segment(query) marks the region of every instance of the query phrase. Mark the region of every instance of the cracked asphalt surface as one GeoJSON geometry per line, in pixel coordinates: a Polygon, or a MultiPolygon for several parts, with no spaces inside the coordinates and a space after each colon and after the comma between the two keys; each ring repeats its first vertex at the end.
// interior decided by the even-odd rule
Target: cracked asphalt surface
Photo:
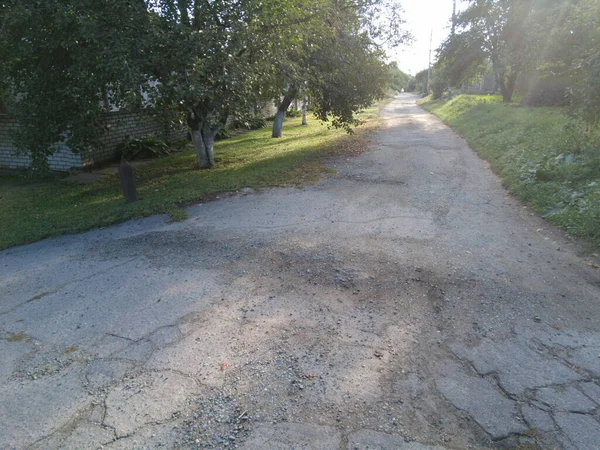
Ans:
{"type": "Polygon", "coordinates": [[[302,190],[287,188],[248,192],[189,208],[189,220],[169,225],[166,217],[154,217],[88,233],[49,240],[0,252],[0,449],[192,449],[215,448],[266,449],[396,449],[407,450],[548,448],[590,450],[600,449],[600,276],[579,245],[536,217],[503,190],[498,180],[457,135],[416,105],[416,97],[404,93],[382,110],[382,129],[372,137],[372,149],[361,156],[331,162],[338,173],[302,190]]]}

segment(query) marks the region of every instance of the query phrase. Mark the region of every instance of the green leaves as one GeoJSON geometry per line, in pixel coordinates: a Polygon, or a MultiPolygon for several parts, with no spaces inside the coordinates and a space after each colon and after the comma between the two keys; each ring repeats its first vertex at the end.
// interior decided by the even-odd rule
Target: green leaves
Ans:
{"type": "Polygon", "coordinates": [[[228,115],[252,112],[259,103],[278,97],[288,85],[304,86],[302,93],[310,92],[319,118],[343,127],[357,123],[352,114],[381,96],[387,82],[388,70],[383,63],[382,40],[399,41],[407,36],[399,31],[400,19],[391,24],[380,21],[378,14],[385,10],[394,18],[400,10],[387,0],[43,0],[4,0],[0,6],[0,38],[4,44],[0,49],[0,94],[7,99],[2,103],[22,124],[14,138],[20,150],[34,153],[34,163],[46,169],[45,161],[59,146],[67,145],[77,152],[92,149],[101,131],[98,117],[108,109],[137,109],[150,105],[178,122],[194,119],[214,128],[223,123],[228,115]]]}
{"type": "Polygon", "coordinates": [[[10,0],[3,3],[0,27],[0,38],[3,43],[0,69],[6,92],[9,111],[19,119],[21,125],[15,136],[15,142],[20,150],[33,152],[33,163],[39,171],[46,169],[46,157],[65,144],[75,151],[88,149],[100,132],[96,124],[106,102],[118,107],[135,106],[140,102],[142,89],[147,82],[143,61],[145,51],[144,30],[149,15],[143,4],[136,0],[98,2],[93,0],[49,0],[42,2],[34,0],[10,0]]]}
{"type": "Polygon", "coordinates": [[[438,51],[437,71],[454,87],[469,81],[474,74],[480,74],[485,71],[485,66],[491,63],[505,101],[511,98],[513,88],[520,89],[529,105],[563,105],[568,102],[571,111],[586,121],[591,129],[600,123],[600,74],[599,65],[600,51],[600,3],[596,0],[471,0],[468,7],[457,19],[457,33],[448,37],[438,51]]]}

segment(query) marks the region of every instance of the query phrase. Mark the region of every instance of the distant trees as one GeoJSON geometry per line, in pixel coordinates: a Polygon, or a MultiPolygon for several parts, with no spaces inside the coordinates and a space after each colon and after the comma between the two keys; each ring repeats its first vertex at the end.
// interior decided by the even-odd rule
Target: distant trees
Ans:
{"type": "Polygon", "coordinates": [[[439,61],[448,65],[448,76],[454,81],[461,80],[472,74],[472,70],[486,59],[491,62],[504,102],[511,102],[517,79],[530,60],[528,36],[528,31],[535,21],[534,6],[540,3],[533,0],[471,0],[468,8],[457,16],[455,25],[458,31],[444,42],[439,52],[439,61]]]}
{"type": "Polygon", "coordinates": [[[416,74],[409,80],[408,91],[413,92],[415,91],[421,93],[426,93],[427,87],[427,79],[428,69],[424,69],[416,74]]]}
{"type": "Polygon", "coordinates": [[[393,63],[388,64],[388,68],[390,79],[390,87],[398,92],[402,89],[408,90],[409,84],[411,78],[409,74],[406,73],[399,69],[396,62],[391,62],[393,63]]]}
{"type": "Polygon", "coordinates": [[[435,70],[452,86],[458,86],[482,71],[485,66],[491,66],[504,101],[510,102],[516,86],[520,82],[526,98],[532,99],[535,91],[548,99],[547,103],[566,103],[589,123],[597,123],[599,119],[600,103],[600,74],[599,70],[600,48],[600,3],[596,0],[470,0],[468,8],[456,17],[456,33],[449,36],[438,50],[438,58],[435,70]]]}

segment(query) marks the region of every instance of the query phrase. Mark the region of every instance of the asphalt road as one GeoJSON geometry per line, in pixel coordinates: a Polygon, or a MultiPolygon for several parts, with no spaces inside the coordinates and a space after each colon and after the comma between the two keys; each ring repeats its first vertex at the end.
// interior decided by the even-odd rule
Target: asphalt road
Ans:
{"type": "Polygon", "coordinates": [[[600,275],[581,246],[536,217],[503,190],[498,180],[461,138],[416,105],[416,97],[404,93],[382,111],[383,128],[372,139],[372,150],[361,156],[331,162],[337,173],[306,189],[290,188],[248,192],[189,208],[190,219],[170,225],[165,217],[154,217],[80,235],[62,237],[0,252],[0,449],[152,449],[156,448],[329,449],[440,449],[551,448],[598,450],[600,439],[600,275]]]}

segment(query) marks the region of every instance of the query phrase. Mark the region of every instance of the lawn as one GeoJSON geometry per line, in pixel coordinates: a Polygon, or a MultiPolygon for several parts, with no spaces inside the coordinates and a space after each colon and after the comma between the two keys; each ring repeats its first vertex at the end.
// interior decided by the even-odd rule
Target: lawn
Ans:
{"type": "Polygon", "coordinates": [[[250,132],[215,143],[215,167],[210,170],[196,170],[195,155],[190,149],[149,163],[134,170],[139,201],[125,205],[116,175],[108,175],[92,184],[82,185],[68,184],[58,179],[42,182],[28,182],[16,177],[0,177],[0,217],[2,224],[0,231],[0,249],[32,242],[61,234],[81,232],[133,219],[161,213],[169,214],[173,221],[187,218],[182,206],[212,199],[220,193],[237,191],[245,187],[256,188],[290,185],[301,186],[315,182],[322,174],[333,171],[325,165],[328,157],[343,153],[355,153],[366,149],[365,136],[377,126],[377,106],[360,114],[366,123],[350,136],[343,131],[330,129],[310,117],[308,126],[301,126],[301,119],[287,119],[284,125],[284,137],[272,140],[270,128],[250,132]]]}
{"type": "Polygon", "coordinates": [[[492,168],[502,179],[505,187],[549,221],[565,228],[570,235],[590,238],[596,247],[600,247],[600,137],[598,132],[586,133],[582,124],[569,117],[559,108],[542,107],[530,108],[514,104],[503,104],[499,96],[484,96],[462,95],[448,101],[421,100],[420,105],[435,114],[467,140],[470,146],[483,158],[490,162],[492,168]]]}

